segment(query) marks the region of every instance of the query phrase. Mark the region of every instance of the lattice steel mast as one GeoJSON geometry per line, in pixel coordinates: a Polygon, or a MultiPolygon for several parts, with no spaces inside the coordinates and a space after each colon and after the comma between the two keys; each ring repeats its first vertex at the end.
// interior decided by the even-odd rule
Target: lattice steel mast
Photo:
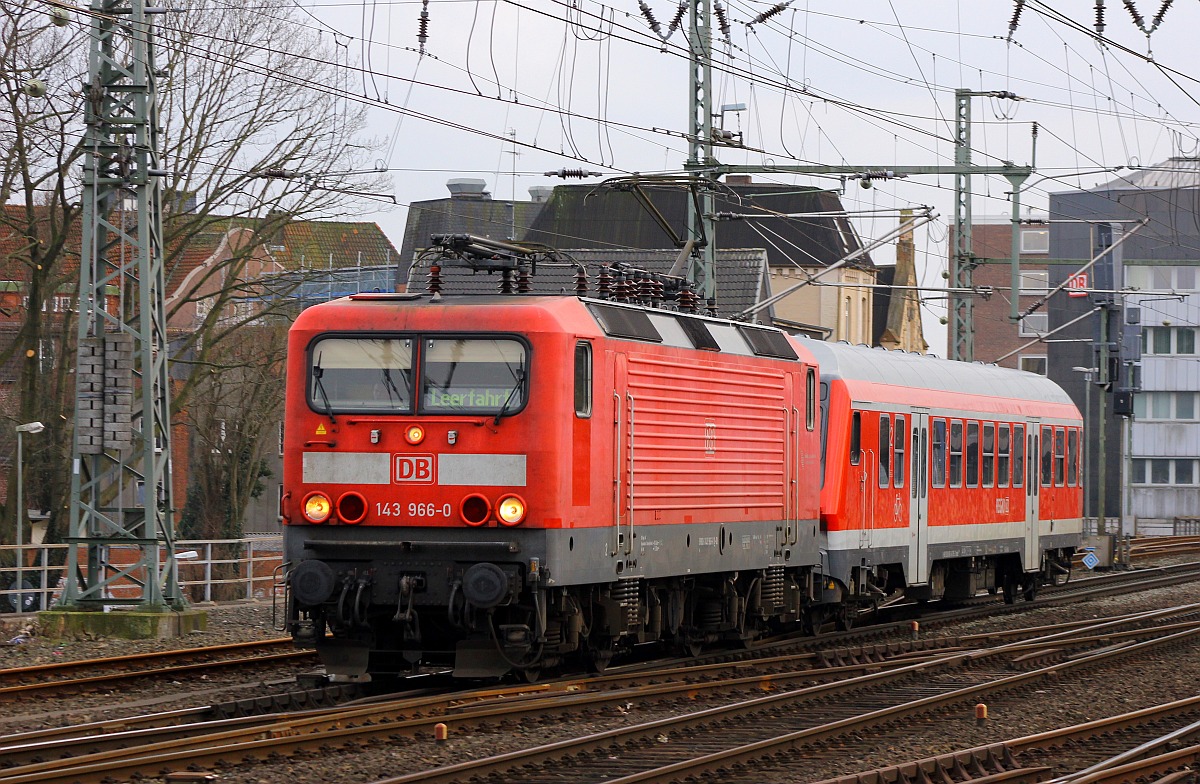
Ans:
{"type": "Polygon", "coordinates": [[[80,279],[75,439],[73,443],[69,542],[86,547],[86,570],[76,547],[69,549],[67,581],[59,606],[83,608],[105,604],[131,605],[144,609],[181,609],[185,604],[178,586],[172,511],[170,412],[163,253],[157,98],[153,17],[167,9],[146,7],[145,0],[92,0],[88,83],[84,84],[85,108],[82,249],[80,279]],[[136,564],[116,567],[106,562],[109,545],[135,545],[141,552],[136,564]],[[142,588],[136,597],[111,597],[108,587],[124,577],[142,588]]]}

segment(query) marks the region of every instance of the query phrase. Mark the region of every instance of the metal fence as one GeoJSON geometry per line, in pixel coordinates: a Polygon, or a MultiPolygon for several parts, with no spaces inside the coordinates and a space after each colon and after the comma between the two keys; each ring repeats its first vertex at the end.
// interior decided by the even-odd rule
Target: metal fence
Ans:
{"type": "MultiPolygon", "coordinates": [[[[179,566],[179,583],[185,598],[192,602],[207,602],[218,600],[270,598],[275,588],[277,572],[282,562],[282,536],[264,536],[225,540],[182,541],[176,543],[176,556],[179,566]]],[[[0,568],[0,612],[33,612],[52,608],[65,582],[65,565],[69,544],[0,546],[0,562],[19,565],[0,568]]],[[[114,574],[135,564],[141,554],[136,546],[110,545],[102,548],[101,567],[114,574]]],[[[132,579],[117,580],[106,595],[116,600],[138,596],[139,587],[132,579]]],[[[86,557],[79,557],[80,564],[86,564],[86,557]]]]}

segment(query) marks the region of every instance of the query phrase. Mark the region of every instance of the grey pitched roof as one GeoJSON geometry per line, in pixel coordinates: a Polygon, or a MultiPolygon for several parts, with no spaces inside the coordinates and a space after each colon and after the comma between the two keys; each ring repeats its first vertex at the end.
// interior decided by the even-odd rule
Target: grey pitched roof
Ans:
{"type": "Polygon", "coordinates": [[[415,253],[429,246],[431,236],[441,234],[471,234],[497,240],[506,240],[524,235],[528,227],[545,205],[539,202],[494,200],[487,198],[444,198],[430,201],[413,202],[410,206],[400,252],[402,276],[406,273],[415,253]]]}
{"type": "MultiPolygon", "coordinates": [[[[767,296],[766,253],[761,250],[718,250],[716,280],[718,315],[731,318],[767,296]]],[[[636,250],[580,249],[560,251],[565,255],[585,265],[588,274],[590,295],[595,295],[598,276],[602,267],[619,262],[660,274],[669,274],[679,253],[672,250],[636,250]]],[[[463,268],[443,266],[441,271],[442,291],[447,294],[495,294],[501,281],[499,274],[475,273],[463,268]]],[[[575,294],[575,269],[572,265],[540,262],[532,282],[534,293],[575,294]]],[[[424,290],[428,277],[428,267],[412,269],[409,291],[424,290]]],[[[755,317],[756,323],[770,324],[772,315],[768,308],[755,317]]]]}
{"type": "MultiPolygon", "coordinates": [[[[815,188],[766,184],[723,184],[714,197],[716,212],[748,217],[720,221],[715,235],[718,249],[766,248],[770,266],[822,267],[833,264],[861,245],[846,215],[836,193],[815,188]]],[[[560,185],[533,221],[524,239],[556,247],[601,247],[656,248],[670,247],[670,238],[631,192],[592,185],[560,185]]],[[[690,195],[678,187],[655,187],[648,180],[643,184],[650,201],[678,236],[684,236],[690,195]]],[[[852,263],[869,269],[873,265],[868,254],[852,263]]]]}
{"type": "Polygon", "coordinates": [[[1098,191],[1161,189],[1194,188],[1200,187],[1200,158],[1190,157],[1173,157],[1163,162],[1152,166],[1136,168],[1090,190],[1098,191]]]}

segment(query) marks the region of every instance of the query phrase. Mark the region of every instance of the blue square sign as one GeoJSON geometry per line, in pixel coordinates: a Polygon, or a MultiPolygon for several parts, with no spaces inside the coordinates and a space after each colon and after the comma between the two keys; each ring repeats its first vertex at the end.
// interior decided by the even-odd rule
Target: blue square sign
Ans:
{"type": "Polygon", "coordinates": [[[1088,552],[1082,559],[1083,564],[1090,570],[1094,569],[1100,563],[1100,559],[1092,552],[1088,552]]]}

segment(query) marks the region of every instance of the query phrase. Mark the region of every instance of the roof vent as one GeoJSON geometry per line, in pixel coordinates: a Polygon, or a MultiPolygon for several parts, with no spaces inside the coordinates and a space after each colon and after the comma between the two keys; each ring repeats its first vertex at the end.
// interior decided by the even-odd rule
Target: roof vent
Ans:
{"type": "Polygon", "coordinates": [[[491,195],[486,189],[487,185],[486,180],[470,178],[456,178],[447,181],[447,187],[451,194],[452,198],[481,200],[490,199],[491,195]]]}
{"type": "Polygon", "coordinates": [[[549,201],[552,196],[554,190],[553,186],[534,186],[529,188],[529,193],[534,203],[545,203],[549,201]]]}

